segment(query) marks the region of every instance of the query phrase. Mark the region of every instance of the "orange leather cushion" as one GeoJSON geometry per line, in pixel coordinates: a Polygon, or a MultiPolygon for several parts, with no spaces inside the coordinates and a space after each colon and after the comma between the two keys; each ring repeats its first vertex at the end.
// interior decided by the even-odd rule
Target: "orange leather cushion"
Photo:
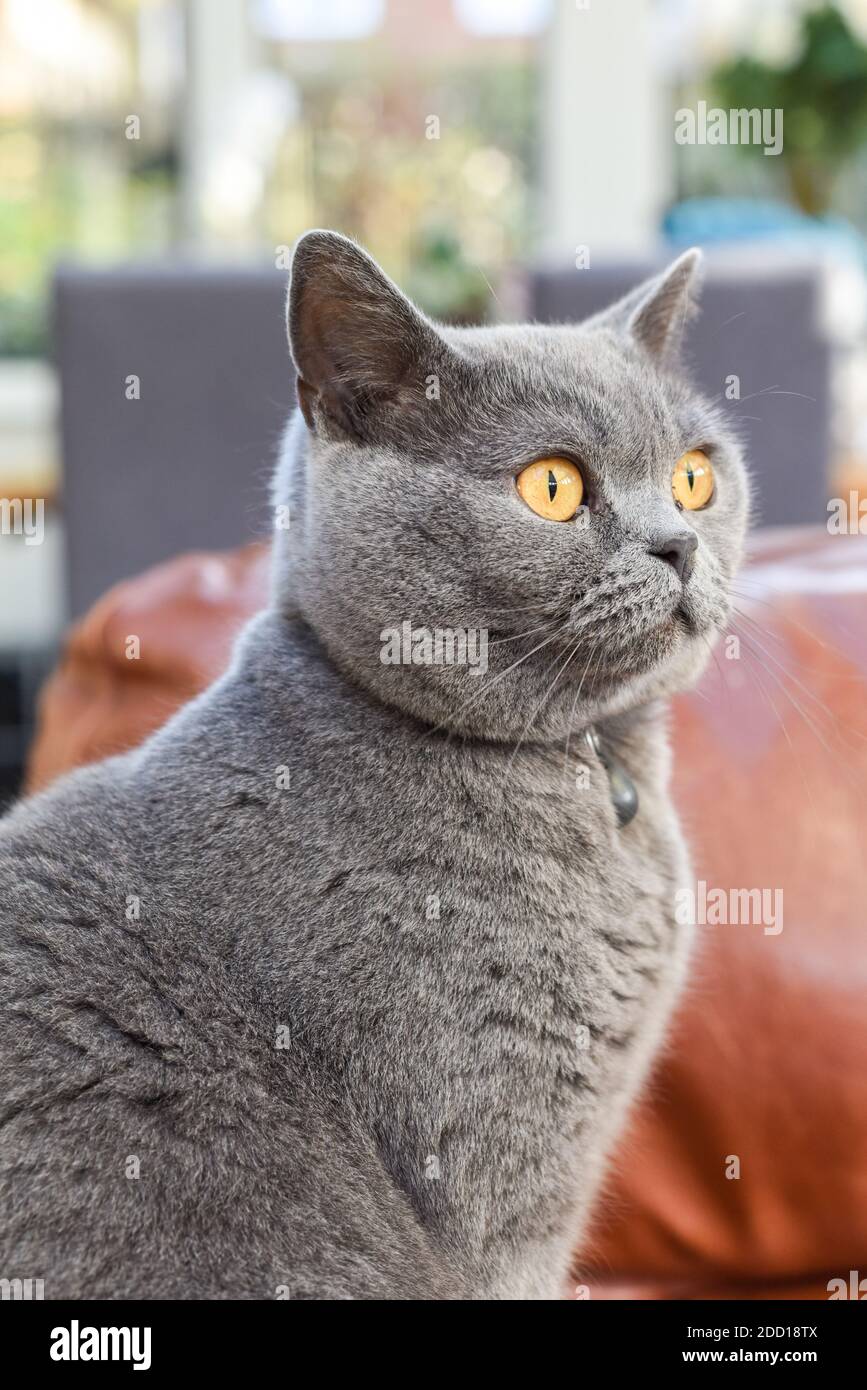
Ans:
{"type": "Polygon", "coordinates": [[[28,762],[27,791],[39,790],[62,772],[135,746],[166,721],[172,713],[220,675],[227,664],[234,639],[247,620],[266,603],[270,551],[255,544],[235,552],[185,555],[112,588],[68,634],[59,666],[46,683],[41,694],[36,736],[28,762]],[[138,638],[139,657],[129,658],[130,638],[138,638]]]}
{"type": "MultiPolygon", "coordinates": [[[[827,1281],[855,1269],[867,1276],[867,824],[867,540],[802,531],[761,537],[740,587],[740,657],[729,660],[722,646],[699,691],[675,703],[676,796],[692,846],[695,875],[711,888],[783,890],[783,931],[766,935],[761,924],[701,927],[692,979],[664,1055],[621,1143],[592,1234],[574,1276],[595,1297],[827,1297],[827,1281]],[[725,1177],[731,1155],[739,1158],[740,1178],[725,1177]]],[[[62,663],[45,688],[28,784],[35,789],[70,767],[135,744],[223,669],[239,626],[266,600],[268,551],[253,547],[228,555],[189,555],[113,589],[70,634],[62,663]],[[126,657],[128,637],[140,639],[140,659],[126,657]]]]}

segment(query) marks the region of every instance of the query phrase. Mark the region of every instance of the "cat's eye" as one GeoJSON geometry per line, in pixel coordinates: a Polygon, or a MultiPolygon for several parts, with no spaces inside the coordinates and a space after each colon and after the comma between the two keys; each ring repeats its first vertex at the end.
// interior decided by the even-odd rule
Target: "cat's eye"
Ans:
{"type": "Polygon", "coordinates": [[[576,513],[581,504],[584,493],[584,486],[581,472],[575,464],[564,458],[553,457],[539,460],[529,465],[517,476],[516,485],[519,493],[528,506],[538,515],[548,520],[561,522],[570,520],[576,513]]]}
{"type": "Polygon", "coordinates": [[[672,490],[675,501],[685,510],[698,510],[706,507],[713,497],[714,489],[714,478],[712,466],[706,454],[700,450],[693,450],[684,454],[677,462],[672,478],[672,490]]]}

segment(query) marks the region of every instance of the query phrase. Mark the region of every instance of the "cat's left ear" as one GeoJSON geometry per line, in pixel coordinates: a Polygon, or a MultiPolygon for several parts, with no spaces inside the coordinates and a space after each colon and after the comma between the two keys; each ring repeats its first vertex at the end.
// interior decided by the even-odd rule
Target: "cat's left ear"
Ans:
{"type": "Polygon", "coordinates": [[[622,300],[590,323],[594,326],[614,328],[629,337],[661,363],[671,362],[677,356],[686,326],[695,312],[702,274],[703,258],[700,248],[691,248],[674,261],[664,272],[639,286],[622,300]]]}

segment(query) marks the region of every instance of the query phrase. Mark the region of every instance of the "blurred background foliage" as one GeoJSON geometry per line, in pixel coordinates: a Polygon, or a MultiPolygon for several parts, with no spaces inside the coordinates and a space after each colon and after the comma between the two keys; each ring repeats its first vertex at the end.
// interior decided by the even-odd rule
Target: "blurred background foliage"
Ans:
{"type": "MultiPolygon", "coordinates": [[[[364,241],[431,314],[459,321],[486,317],[502,278],[531,259],[540,243],[544,86],[543,44],[555,0],[220,0],[0,0],[0,357],[40,357],[49,351],[47,282],[59,258],[101,262],[176,254],[271,259],[309,225],[334,225],[364,241]],[[212,23],[242,13],[250,83],[226,103],[225,126],[191,133],[189,16],[197,7],[212,23]],[[190,169],[208,140],[222,159],[189,190],[190,169]],[[122,138],[131,113],[140,117],[139,138],[122,138]],[[428,138],[431,114],[440,121],[442,138],[428,138]]],[[[658,79],[670,96],[671,109],[702,97],[728,107],[783,107],[786,144],[778,160],[751,146],[712,150],[671,145],[670,200],[713,195],[777,198],[811,214],[840,213],[863,233],[867,226],[867,0],[650,0],[658,34],[658,79]]],[[[576,150],[587,132],[574,132],[576,150]]]]}
{"type": "MultiPolygon", "coordinates": [[[[234,233],[225,236],[221,254],[269,256],[311,224],[339,226],[376,248],[384,263],[433,314],[454,319],[484,316],[491,297],[489,285],[530,246],[533,169],[537,159],[536,35],[504,41],[466,34],[439,54],[437,41],[408,68],[384,33],[355,43],[283,43],[259,37],[255,66],[281,77],[289,91],[282,131],[268,160],[250,232],[240,245],[234,233]],[[433,112],[450,138],[427,138],[425,122],[433,112]]],[[[221,255],[219,224],[203,248],[186,225],[180,177],[183,151],[183,5],[165,0],[0,0],[0,356],[40,355],[48,351],[47,278],[57,260],[67,256],[98,262],[190,251],[221,255]],[[140,117],[139,138],[119,138],[131,113],[140,117]]],[[[418,26],[441,38],[442,5],[419,6],[418,26]]]]}
{"type": "Polygon", "coordinates": [[[505,267],[527,255],[532,241],[533,170],[537,162],[537,72],[528,55],[524,61],[471,63],[415,70],[410,80],[390,62],[366,66],[361,76],[310,76],[286,63],[294,78],[300,105],[299,129],[284,140],[265,198],[265,226],[275,245],[311,224],[348,228],[365,244],[375,247],[391,274],[434,316],[460,320],[485,317],[490,300],[489,282],[497,279],[505,267]],[[309,170],[307,187],[293,194],[298,165],[309,170]]]}
{"type": "MultiPolygon", "coordinates": [[[[804,10],[798,17],[795,51],[789,61],[771,62],[745,52],[718,66],[710,76],[718,104],[726,110],[767,107],[784,111],[785,137],[781,162],[788,179],[791,196],[802,211],[815,216],[831,209],[841,174],[851,171],[867,137],[867,45],[858,37],[846,16],[835,5],[825,4],[815,10],[804,10]]],[[[737,151],[753,160],[763,152],[755,146],[741,145],[737,151]]]]}

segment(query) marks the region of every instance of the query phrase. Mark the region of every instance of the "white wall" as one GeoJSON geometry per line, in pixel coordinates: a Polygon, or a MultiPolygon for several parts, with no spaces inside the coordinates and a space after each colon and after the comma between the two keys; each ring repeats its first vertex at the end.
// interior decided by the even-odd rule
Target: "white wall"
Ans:
{"type": "Polygon", "coordinates": [[[647,0],[554,0],[554,16],[546,41],[542,82],[544,167],[540,251],[551,261],[574,263],[576,245],[589,245],[591,258],[648,251],[654,243],[660,214],[669,199],[673,145],[663,83],[654,66],[653,44],[654,3],[647,0]]]}

